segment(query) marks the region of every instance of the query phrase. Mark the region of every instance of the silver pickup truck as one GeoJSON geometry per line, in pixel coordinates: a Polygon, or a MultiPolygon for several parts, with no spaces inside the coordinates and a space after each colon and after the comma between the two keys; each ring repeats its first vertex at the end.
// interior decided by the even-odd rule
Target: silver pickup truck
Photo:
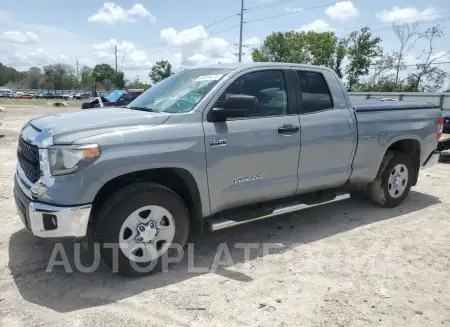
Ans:
{"type": "Polygon", "coordinates": [[[18,161],[15,177],[15,200],[22,222],[36,237],[83,239],[91,230],[95,241],[102,245],[100,252],[104,262],[112,268],[114,251],[105,244],[119,244],[118,272],[125,277],[145,274],[133,268],[152,263],[154,272],[163,266],[161,258],[173,245],[185,246],[189,235],[201,233],[206,225],[212,231],[349,198],[352,189],[364,189],[379,206],[392,207],[399,205],[417,182],[420,170],[437,163],[440,153],[436,150],[443,123],[441,109],[431,104],[368,100],[360,103],[352,103],[343,85],[332,70],[316,66],[292,64],[252,63],[211,66],[181,71],[152,87],[124,108],[99,109],[41,117],[30,121],[22,128],[17,149],[18,161]]]}

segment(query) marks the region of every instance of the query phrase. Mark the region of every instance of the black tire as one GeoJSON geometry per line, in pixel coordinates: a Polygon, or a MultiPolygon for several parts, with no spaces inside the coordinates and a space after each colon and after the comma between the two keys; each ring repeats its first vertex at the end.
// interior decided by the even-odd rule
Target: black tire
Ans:
{"type": "MultiPolygon", "coordinates": [[[[126,218],[133,212],[142,207],[149,205],[158,205],[168,210],[173,217],[175,224],[175,234],[172,244],[176,244],[182,247],[186,244],[189,232],[189,213],[182,199],[174,192],[168,188],[159,184],[151,183],[136,183],[127,186],[113,194],[106,202],[101,209],[97,220],[95,226],[94,234],[96,243],[100,243],[100,254],[102,259],[109,268],[123,277],[139,277],[160,271],[167,266],[167,260],[163,260],[161,256],[153,262],[143,263],[136,263],[127,258],[120,249],[112,249],[104,246],[104,244],[119,244],[119,236],[121,227],[126,218]],[[136,266],[143,269],[135,269],[136,266]]],[[[175,248],[169,248],[169,257],[174,257],[173,253],[177,252],[175,248]]]]}
{"type": "Polygon", "coordinates": [[[388,150],[383,159],[376,177],[374,181],[368,185],[368,195],[375,203],[381,206],[390,208],[398,206],[409,194],[413,179],[414,171],[412,160],[408,155],[402,152],[392,150],[388,150]],[[399,164],[403,164],[408,169],[408,179],[406,187],[400,197],[392,197],[389,192],[389,177],[394,168],[399,164]]]}

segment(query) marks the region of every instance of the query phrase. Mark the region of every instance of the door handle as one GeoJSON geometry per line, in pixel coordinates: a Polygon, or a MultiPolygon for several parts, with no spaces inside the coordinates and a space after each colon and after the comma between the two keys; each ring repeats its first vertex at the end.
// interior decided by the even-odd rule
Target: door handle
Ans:
{"type": "Polygon", "coordinates": [[[279,134],[294,133],[299,131],[299,126],[295,126],[291,124],[284,124],[278,128],[278,132],[279,134]]]}

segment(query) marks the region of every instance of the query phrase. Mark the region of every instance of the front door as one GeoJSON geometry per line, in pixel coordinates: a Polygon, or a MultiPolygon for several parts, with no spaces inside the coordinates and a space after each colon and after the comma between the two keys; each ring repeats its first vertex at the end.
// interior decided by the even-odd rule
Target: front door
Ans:
{"type": "Polygon", "coordinates": [[[297,188],[297,170],[300,148],[300,137],[299,120],[296,110],[295,95],[287,93],[285,74],[283,70],[269,70],[243,73],[232,81],[214,106],[219,107],[228,94],[242,94],[256,96],[259,102],[259,110],[249,117],[229,119],[225,122],[209,122],[205,119],[204,123],[207,169],[211,211],[214,213],[241,205],[294,195],[297,188]]]}

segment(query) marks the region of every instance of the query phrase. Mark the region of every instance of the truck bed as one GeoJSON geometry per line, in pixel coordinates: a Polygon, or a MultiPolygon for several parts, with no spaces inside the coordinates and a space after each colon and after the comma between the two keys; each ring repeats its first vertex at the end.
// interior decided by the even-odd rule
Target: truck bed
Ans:
{"type": "Polygon", "coordinates": [[[411,102],[390,100],[376,99],[368,99],[366,100],[361,100],[353,101],[354,108],[357,112],[374,111],[399,110],[430,109],[439,109],[438,105],[432,103],[418,102],[411,102]]]}
{"type": "Polygon", "coordinates": [[[398,101],[375,99],[353,101],[354,110],[357,123],[357,129],[358,141],[352,167],[353,171],[351,177],[352,181],[358,182],[367,181],[368,175],[370,180],[374,179],[378,170],[380,162],[389,146],[400,140],[408,140],[405,144],[400,146],[415,147],[420,148],[420,160],[417,164],[421,167],[438,145],[437,135],[438,131],[438,120],[442,113],[442,111],[439,106],[429,103],[398,101]]]}

